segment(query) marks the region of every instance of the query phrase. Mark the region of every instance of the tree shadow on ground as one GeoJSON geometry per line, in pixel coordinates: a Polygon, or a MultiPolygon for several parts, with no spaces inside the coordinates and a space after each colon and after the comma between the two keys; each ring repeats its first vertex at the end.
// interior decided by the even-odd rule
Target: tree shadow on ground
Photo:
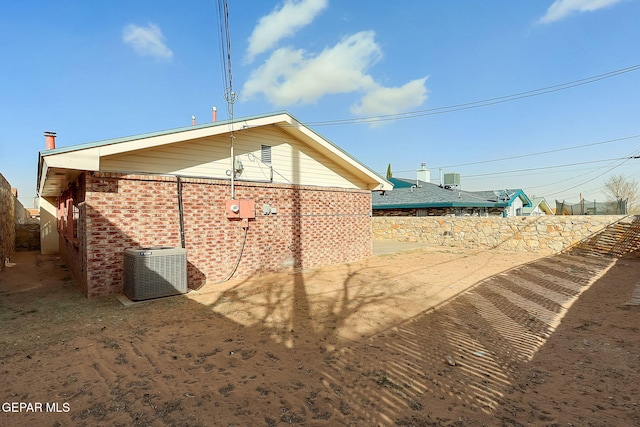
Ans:
{"type": "MultiPolygon", "coordinates": [[[[579,320],[589,328],[587,319],[573,319],[583,294],[599,292],[598,283],[617,271],[612,260],[559,255],[538,260],[488,278],[446,304],[416,313],[402,311],[411,287],[401,281],[415,281],[415,271],[408,276],[381,273],[374,259],[342,267],[340,280],[331,288],[321,270],[255,277],[189,295],[156,300],[125,309],[109,299],[85,301],[93,310],[66,310],[57,317],[47,319],[50,331],[64,326],[68,331],[42,347],[16,342],[23,351],[4,356],[5,366],[11,366],[4,392],[5,400],[18,395],[28,399],[72,401],[72,412],[53,415],[51,422],[144,425],[278,424],[445,425],[519,425],[522,415],[532,422],[543,422],[525,402],[535,403],[533,391],[549,379],[549,367],[536,365],[523,376],[523,367],[533,366],[555,336],[573,333],[579,320]]],[[[31,291],[30,299],[45,305],[48,298],[57,298],[52,287],[43,292],[31,291]]],[[[24,415],[18,420],[37,425],[37,414],[24,415]]],[[[560,418],[548,403],[542,416],[560,418]]],[[[18,318],[35,324],[35,312],[18,318]]],[[[14,304],[13,295],[5,295],[4,306],[14,304]]]]}

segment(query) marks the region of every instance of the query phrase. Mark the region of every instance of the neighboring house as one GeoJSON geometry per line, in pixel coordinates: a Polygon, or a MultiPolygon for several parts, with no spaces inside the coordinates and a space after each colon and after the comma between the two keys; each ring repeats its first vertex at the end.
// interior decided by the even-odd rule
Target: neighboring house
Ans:
{"type": "Polygon", "coordinates": [[[531,207],[525,207],[522,209],[523,215],[528,216],[538,216],[551,215],[555,214],[544,198],[531,198],[531,207]]]}
{"type": "Polygon", "coordinates": [[[29,214],[30,218],[35,219],[39,219],[40,216],[39,209],[35,208],[28,208],[26,209],[29,214]]]}
{"type": "Polygon", "coordinates": [[[384,191],[375,191],[372,196],[373,216],[445,216],[449,215],[494,216],[509,216],[522,215],[523,207],[530,206],[531,202],[522,190],[477,191],[471,192],[458,189],[454,187],[446,188],[425,181],[395,178],[388,179],[394,186],[394,190],[390,192],[384,191]]]}
{"type": "Polygon", "coordinates": [[[371,190],[391,190],[391,184],[285,112],[273,114],[193,126],[167,131],[41,151],[39,155],[38,182],[40,199],[43,253],[59,253],[89,297],[118,293],[123,290],[123,251],[128,248],[156,246],[186,247],[189,288],[224,280],[233,270],[239,278],[269,271],[299,269],[357,260],[371,255],[371,190]],[[236,178],[231,180],[232,169],[236,170],[236,178]],[[235,163],[231,160],[232,140],[235,163]]]}

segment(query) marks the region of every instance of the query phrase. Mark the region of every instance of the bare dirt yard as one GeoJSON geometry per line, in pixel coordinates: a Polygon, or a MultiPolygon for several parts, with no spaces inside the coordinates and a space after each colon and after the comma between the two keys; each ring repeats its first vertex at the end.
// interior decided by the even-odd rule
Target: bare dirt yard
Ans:
{"type": "Polygon", "coordinates": [[[13,258],[16,265],[0,273],[0,426],[278,426],[282,425],[517,426],[640,426],[640,309],[637,288],[640,281],[640,258],[613,259],[559,255],[548,256],[437,247],[373,257],[360,262],[290,274],[272,274],[205,287],[186,295],[161,299],[125,307],[114,296],[91,301],[82,296],[60,258],[22,251],[13,258]]]}

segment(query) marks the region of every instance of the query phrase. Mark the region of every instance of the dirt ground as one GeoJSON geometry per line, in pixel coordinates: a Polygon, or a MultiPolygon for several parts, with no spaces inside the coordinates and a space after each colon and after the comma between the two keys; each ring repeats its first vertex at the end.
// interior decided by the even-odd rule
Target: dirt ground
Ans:
{"type": "Polygon", "coordinates": [[[640,426],[640,305],[636,288],[640,282],[640,258],[610,259],[560,255],[548,256],[437,247],[374,257],[359,262],[292,274],[273,274],[208,286],[196,292],[125,307],[114,296],[91,301],[83,297],[60,259],[31,252],[16,253],[13,266],[0,273],[0,426],[278,426],[282,425],[515,426],[640,426]]]}

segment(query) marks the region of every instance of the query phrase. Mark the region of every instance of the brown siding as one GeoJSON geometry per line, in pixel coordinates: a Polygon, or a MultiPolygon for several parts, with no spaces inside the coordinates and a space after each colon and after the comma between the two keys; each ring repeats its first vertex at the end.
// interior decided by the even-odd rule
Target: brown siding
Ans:
{"type": "MultiPolygon", "coordinates": [[[[370,191],[276,184],[236,183],[236,199],[253,199],[256,206],[256,220],[250,220],[242,258],[234,277],[246,277],[263,272],[314,267],[357,260],[371,255],[370,191]],[[277,214],[263,215],[263,203],[277,208],[277,214]]],[[[85,235],[77,245],[86,252],[86,280],[87,296],[93,297],[120,292],[122,288],[123,250],[130,247],[149,246],[181,246],[180,236],[177,183],[175,177],[97,173],[87,176],[85,202],[80,212],[85,235]]],[[[231,270],[242,247],[245,233],[240,221],[229,221],[225,214],[225,201],[231,198],[229,181],[182,178],[182,185],[186,247],[188,254],[189,287],[195,288],[205,282],[212,283],[222,280],[231,270]]],[[[76,253],[76,264],[84,255],[76,253]]]]}

